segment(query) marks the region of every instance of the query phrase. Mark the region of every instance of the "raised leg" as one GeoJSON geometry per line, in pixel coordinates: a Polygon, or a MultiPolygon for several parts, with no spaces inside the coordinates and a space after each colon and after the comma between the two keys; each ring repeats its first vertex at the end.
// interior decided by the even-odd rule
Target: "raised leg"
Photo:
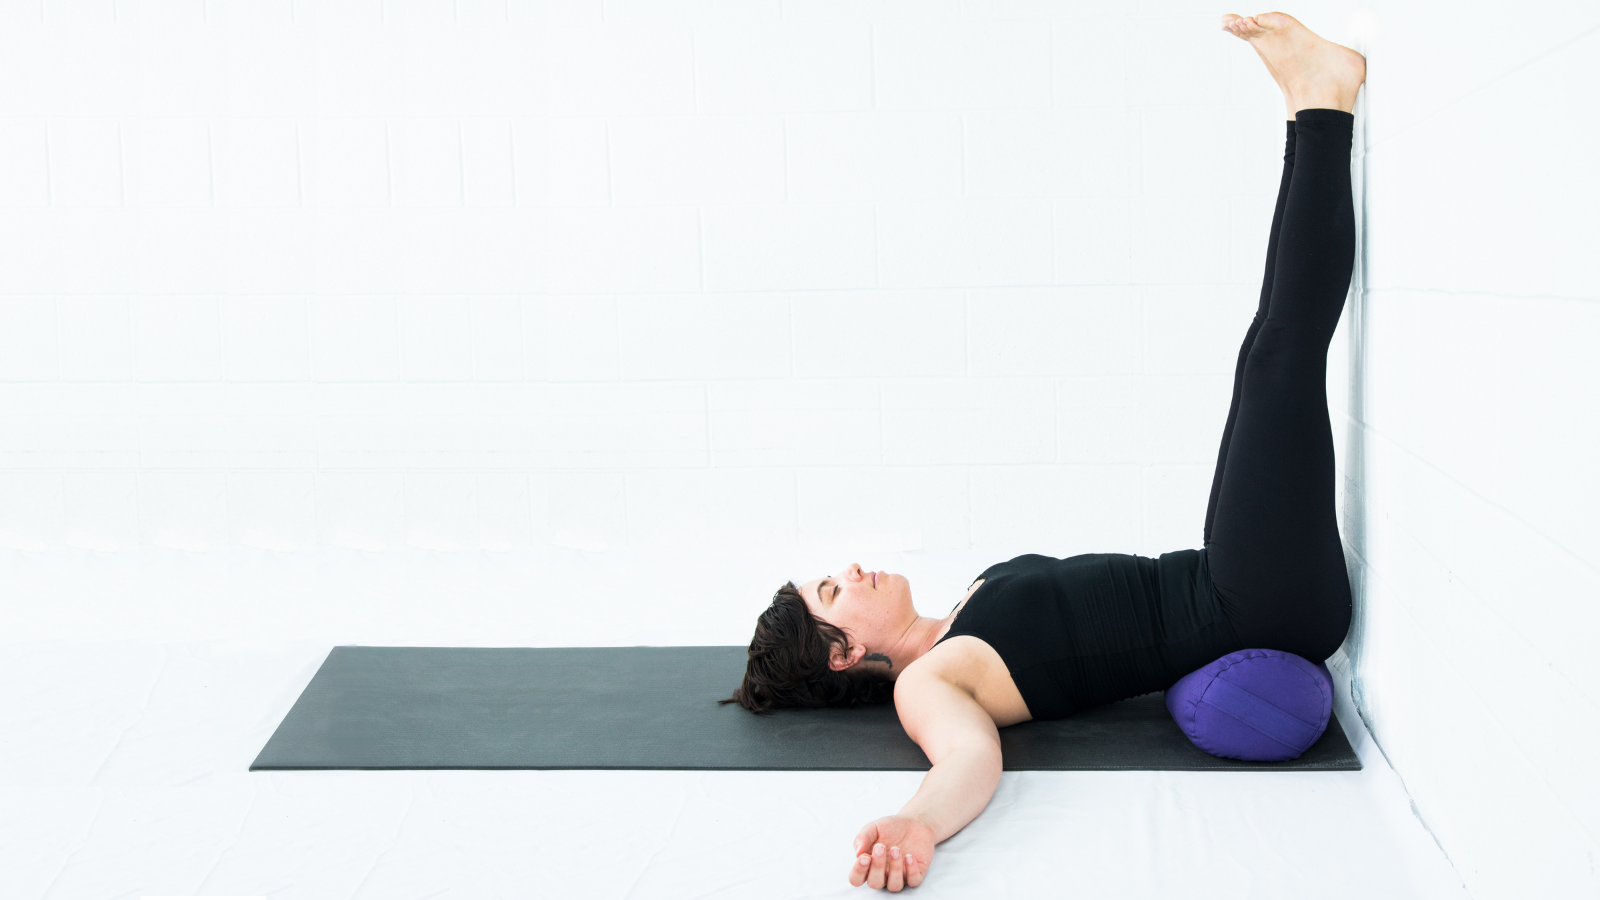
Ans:
{"type": "Polygon", "coordinates": [[[1240,382],[1239,402],[1217,498],[1208,556],[1213,582],[1223,606],[1245,646],[1286,650],[1316,661],[1327,658],[1343,639],[1349,620],[1349,589],[1334,508],[1334,455],[1325,388],[1327,351],[1348,291],[1354,256],[1354,222],[1349,173],[1352,115],[1336,110],[1301,110],[1296,123],[1296,161],[1282,220],[1268,311],[1248,352],[1240,382]]]}
{"type": "Polygon", "coordinates": [[[1333,444],[1325,391],[1327,351],[1347,294],[1354,258],[1354,216],[1349,169],[1355,97],[1366,71],[1360,55],[1321,39],[1291,17],[1276,12],[1252,18],[1224,17],[1224,27],[1253,44],[1282,90],[1293,122],[1293,152],[1288,154],[1270,245],[1265,297],[1243,346],[1208,516],[1206,543],[1212,581],[1222,605],[1244,646],[1280,649],[1321,661],[1336,649],[1349,627],[1350,595],[1334,508],[1333,444]]]}
{"type": "Polygon", "coordinates": [[[1230,405],[1221,441],[1203,529],[1203,543],[1209,546],[1218,495],[1221,487],[1228,449],[1236,420],[1245,365],[1251,347],[1268,311],[1275,267],[1279,235],[1295,158],[1295,123],[1292,119],[1287,122],[1287,131],[1283,169],[1268,241],[1265,271],[1256,313],[1248,328],[1238,355],[1230,405]]]}

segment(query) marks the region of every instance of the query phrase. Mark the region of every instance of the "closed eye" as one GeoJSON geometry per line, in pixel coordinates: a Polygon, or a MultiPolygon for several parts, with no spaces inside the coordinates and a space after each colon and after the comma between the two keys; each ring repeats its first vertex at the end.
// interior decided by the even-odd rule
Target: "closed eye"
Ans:
{"type": "MultiPolygon", "coordinates": [[[[836,599],[841,589],[837,583],[832,583],[833,593],[828,596],[828,601],[831,602],[836,599]]],[[[824,579],[819,585],[818,591],[819,601],[823,596],[823,589],[831,584],[829,579],[824,579]]]]}

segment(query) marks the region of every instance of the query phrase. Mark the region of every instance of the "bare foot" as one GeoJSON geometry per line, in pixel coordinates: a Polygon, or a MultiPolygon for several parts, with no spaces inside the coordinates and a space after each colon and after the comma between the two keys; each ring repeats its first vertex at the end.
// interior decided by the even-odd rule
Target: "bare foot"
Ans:
{"type": "Polygon", "coordinates": [[[1365,78],[1365,58],[1356,51],[1321,38],[1291,16],[1280,12],[1269,12],[1250,17],[1227,14],[1222,17],[1222,28],[1247,41],[1254,47],[1284,94],[1288,115],[1292,120],[1298,110],[1310,108],[1330,108],[1352,113],[1358,91],[1365,78]]]}

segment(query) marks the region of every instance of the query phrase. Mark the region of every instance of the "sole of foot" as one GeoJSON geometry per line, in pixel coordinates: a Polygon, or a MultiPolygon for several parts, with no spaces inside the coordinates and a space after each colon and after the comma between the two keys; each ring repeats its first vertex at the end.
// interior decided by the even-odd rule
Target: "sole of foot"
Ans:
{"type": "Polygon", "coordinates": [[[1280,11],[1251,16],[1223,15],[1221,28],[1252,44],[1282,91],[1290,119],[1301,108],[1330,108],[1352,113],[1359,89],[1365,78],[1365,58],[1358,52],[1320,37],[1293,17],[1280,11]]]}

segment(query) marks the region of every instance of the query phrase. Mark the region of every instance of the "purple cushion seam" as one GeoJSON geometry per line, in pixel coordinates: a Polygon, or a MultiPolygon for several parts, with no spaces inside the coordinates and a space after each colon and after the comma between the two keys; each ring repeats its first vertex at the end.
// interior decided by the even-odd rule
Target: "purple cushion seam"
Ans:
{"type": "MultiPolygon", "coordinates": [[[[1268,725],[1273,718],[1279,720],[1279,730],[1290,729],[1284,732],[1288,738],[1305,738],[1304,745],[1308,747],[1318,737],[1325,726],[1308,722],[1233,683],[1217,678],[1208,688],[1207,697],[1221,685],[1219,696],[1224,697],[1230,694],[1255,701],[1260,706],[1257,711],[1243,710],[1247,714],[1257,712],[1268,717],[1268,725]]],[[[1263,726],[1242,718],[1228,707],[1236,705],[1230,701],[1226,706],[1214,701],[1202,698],[1206,705],[1278,743],[1293,749],[1296,745],[1266,730],[1263,726]]]]}
{"type": "Polygon", "coordinates": [[[1251,723],[1239,718],[1228,711],[1207,703],[1210,708],[1251,729],[1264,737],[1289,749],[1296,751],[1297,755],[1305,751],[1295,747],[1274,736],[1263,731],[1251,723]]]}
{"type": "MultiPolygon", "coordinates": [[[[1268,699],[1262,697],[1235,683],[1230,681],[1227,687],[1247,695],[1276,710],[1283,715],[1313,730],[1317,727],[1317,723],[1307,721],[1302,719],[1268,699]]],[[[1214,704],[1206,703],[1214,709],[1221,709],[1214,704]]],[[[1203,695],[1200,702],[1206,702],[1203,695]]]]}

